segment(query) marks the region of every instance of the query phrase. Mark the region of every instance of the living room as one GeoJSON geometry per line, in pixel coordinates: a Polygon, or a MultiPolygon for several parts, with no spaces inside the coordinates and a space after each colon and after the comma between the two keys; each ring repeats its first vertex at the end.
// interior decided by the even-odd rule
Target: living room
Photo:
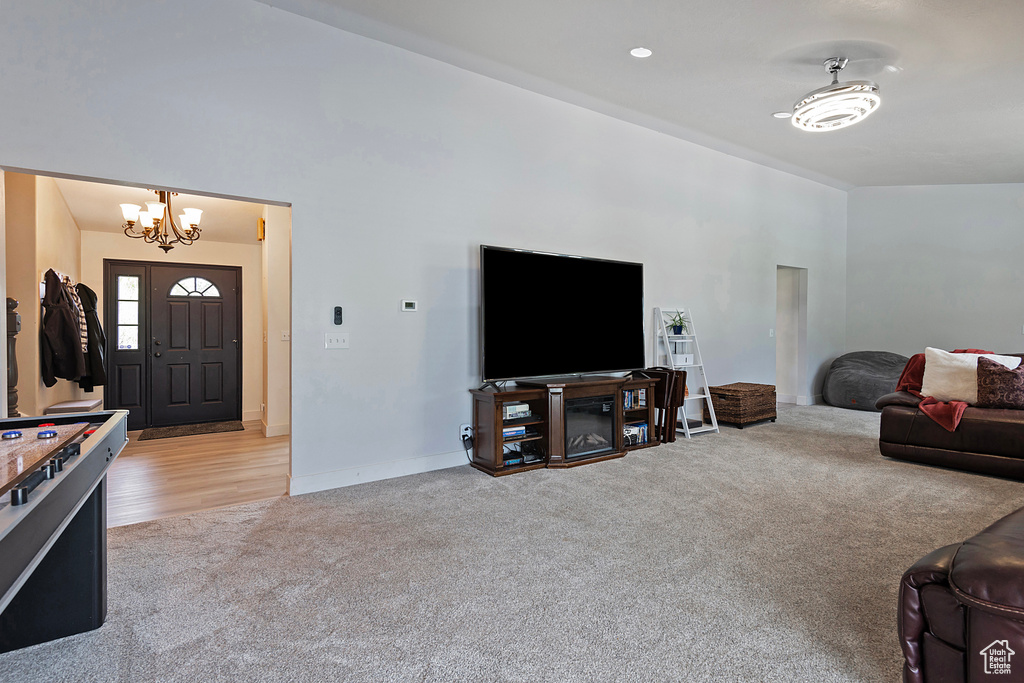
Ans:
{"type": "MultiPolygon", "coordinates": [[[[399,514],[405,495],[409,511],[427,511],[454,471],[457,499],[436,499],[452,526],[464,519],[458,505],[504,499],[532,483],[579,504],[605,494],[586,486],[606,465],[500,483],[466,467],[458,426],[471,420],[470,389],[478,385],[478,256],[481,243],[644,263],[646,306],[690,306],[700,331],[709,380],[775,384],[775,284],[778,265],[808,269],[807,395],[816,395],[831,360],[849,350],[880,349],[909,355],[930,346],[1021,352],[1020,321],[996,305],[1020,286],[1014,255],[1021,244],[1023,145],[1018,134],[999,139],[1003,152],[988,159],[937,157],[970,123],[954,125],[911,159],[921,172],[903,182],[875,157],[901,141],[898,132],[879,140],[875,124],[889,118],[917,118],[919,101],[900,102],[900,79],[915,73],[878,77],[884,95],[894,93],[870,119],[845,131],[813,135],[770,119],[771,107],[755,112],[782,131],[779,139],[834,167],[886,170],[886,178],[851,182],[768,158],[699,131],[630,113],[626,104],[603,101],[522,74],[517,84],[334,26],[343,15],[329,3],[309,3],[310,18],[278,8],[285,4],[227,0],[223,2],[5,2],[0,44],[5,108],[0,112],[0,164],[6,169],[194,190],[291,204],[292,210],[292,517],[341,519],[364,532],[333,541],[367,572],[344,590],[399,605],[406,597],[378,593],[372,578],[387,584],[391,565],[377,565],[388,545],[423,561],[429,547],[453,583],[463,576],[465,529],[446,539],[443,526],[431,526],[428,535],[397,536],[399,529],[416,527],[416,516],[399,514]],[[340,330],[350,335],[350,349],[324,349],[323,335],[340,330]],[[370,511],[393,508],[375,528],[370,511]],[[418,300],[418,311],[400,311],[400,301],[418,300]],[[959,167],[979,180],[950,179],[959,167]],[[341,305],[345,317],[339,328],[332,311],[341,305]]],[[[919,545],[884,557],[889,578],[929,549],[960,539],[1024,502],[1017,485],[962,475],[919,481],[931,469],[902,466],[912,485],[955,494],[924,506],[949,523],[935,530],[906,509],[919,545]]],[[[867,492],[867,474],[855,486],[842,479],[850,450],[868,457],[872,415],[826,412],[841,427],[832,462],[828,452],[804,451],[822,484],[821,495],[831,487],[867,492]]],[[[845,9],[831,7],[828,35],[787,33],[760,44],[765,60],[797,45],[864,37],[888,44],[896,33],[892,15],[866,10],[846,23],[845,9]]],[[[890,614],[866,621],[864,643],[888,648],[880,663],[837,670],[834,680],[894,679],[896,603],[888,597],[870,598],[890,614]]],[[[733,492],[720,465],[730,457],[726,444],[758,449],[758,438],[773,439],[770,425],[751,435],[728,432],[675,446],[708,450],[696,460],[721,487],[703,500],[725,504],[733,492]]],[[[180,591],[159,609],[144,638],[151,652],[183,652],[191,602],[180,591]]],[[[1007,3],[948,21],[963,24],[964,36],[1003,35],[1021,9],[1007,3]]],[[[210,548],[203,541],[191,558],[168,556],[166,570],[148,576],[152,589],[180,574],[206,574],[215,582],[228,565],[201,558],[210,548]]],[[[426,678],[530,678],[531,667],[510,654],[506,668],[439,669],[426,678]]],[[[676,619],[661,640],[646,633],[648,647],[685,661],[678,649],[690,619],[676,619]]],[[[819,66],[806,83],[777,80],[779,109],[828,80],[819,66]]],[[[244,545],[261,516],[252,511],[218,522],[236,535],[217,540],[244,545]]],[[[408,650],[407,669],[383,667],[397,678],[423,675],[431,648],[408,650]]],[[[318,542],[314,534],[294,536],[312,545],[271,546],[314,563],[318,542]]],[[[638,570],[650,584],[673,559],[647,548],[649,564],[638,570]]],[[[1014,64],[1017,39],[990,40],[993,61],[1014,64]]],[[[565,680],[603,678],[583,666],[533,676],[565,680]]],[[[643,614],[603,612],[609,639],[635,632],[615,633],[610,614],[639,629],[643,614]]],[[[860,541],[905,517],[878,517],[856,529],[860,541]]],[[[265,589],[296,597],[316,582],[283,583],[265,589]]],[[[919,73],[930,67],[911,45],[896,46],[919,73]]],[[[924,30],[913,44],[949,42],[957,35],[924,30]]],[[[823,514],[807,522],[827,526],[838,521],[824,503],[806,506],[823,514]]],[[[624,61],[619,78],[642,78],[644,62],[624,61]]],[[[324,643],[357,660],[367,652],[346,650],[342,632],[324,643]]],[[[144,680],[161,673],[119,651],[144,680]]],[[[487,608],[480,601],[449,605],[454,616],[487,608]]],[[[522,630],[539,625],[531,612],[503,625],[522,630]]],[[[228,628],[228,613],[203,632],[213,649],[218,628],[228,628]]],[[[212,544],[217,525],[208,517],[194,523],[212,544]]],[[[678,669],[648,670],[656,679],[687,678],[678,669]]],[[[738,541],[755,508],[735,516],[738,541]]],[[[447,662],[474,658],[452,642],[447,662]]],[[[844,553],[840,573],[856,571],[858,557],[844,553]]],[[[683,490],[700,494],[700,477],[687,478],[683,490]]],[[[810,433],[784,432],[810,449],[810,433]]],[[[607,49],[626,61],[631,43],[607,49]]],[[[151,531],[163,540],[180,532],[167,527],[151,531]]],[[[112,555],[132,550],[112,536],[112,555]]],[[[417,619],[416,602],[407,605],[412,630],[417,619]]],[[[751,69],[758,68],[755,51],[744,51],[751,69]]],[[[621,462],[643,468],[644,454],[621,462]]],[[[552,536],[544,550],[555,552],[561,536],[552,536]]],[[[415,562],[408,569],[406,588],[415,583],[415,562]]],[[[767,640],[771,621],[757,622],[767,640]]],[[[786,472],[798,484],[807,472],[786,472]]],[[[677,87],[670,79],[648,87],[677,87]]],[[[772,456],[773,466],[784,467],[785,458],[772,456]]],[[[230,589],[216,595],[231,604],[230,589]]]]}

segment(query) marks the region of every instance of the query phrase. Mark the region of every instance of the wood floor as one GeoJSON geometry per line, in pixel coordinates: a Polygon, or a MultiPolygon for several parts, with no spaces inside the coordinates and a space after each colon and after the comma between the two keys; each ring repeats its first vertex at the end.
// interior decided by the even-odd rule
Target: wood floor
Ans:
{"type": "Polygon", "coordinates": [[[108,474],[108,527],[118,526],[286,495],[289,466],[289,436],[265,438],[261,433],[259,421],[244,422],[245,431],[137,441],[140,431],[129,432],[129,442],[114,462],[108,474]]]}

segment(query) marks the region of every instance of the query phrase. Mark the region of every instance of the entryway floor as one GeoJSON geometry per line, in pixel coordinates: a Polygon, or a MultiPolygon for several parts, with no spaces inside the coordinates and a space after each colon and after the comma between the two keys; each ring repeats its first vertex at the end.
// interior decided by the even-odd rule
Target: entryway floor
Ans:
{"type": "Polygon", "coordinates": [[[259,421],[247,421],[244,431],[138,441],[141,430],[128,432],[129,442],[114,462],[108,474],[108,528],[286,495],[289,466],[289,439],[288,435],[268,438],[262,435],[259,421]]]}

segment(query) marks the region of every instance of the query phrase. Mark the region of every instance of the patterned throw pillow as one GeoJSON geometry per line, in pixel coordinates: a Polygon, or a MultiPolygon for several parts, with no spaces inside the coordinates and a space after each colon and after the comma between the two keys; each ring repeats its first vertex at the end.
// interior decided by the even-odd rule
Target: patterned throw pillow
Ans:
{"type": "Polygon", "coordinates": [[[1013,370],[1007,368],[1000,363],[981,357],[978,361],[978,397],[977,406],[984,408],[997,408],[1024,409],[1024,364],[1013,370]]]}

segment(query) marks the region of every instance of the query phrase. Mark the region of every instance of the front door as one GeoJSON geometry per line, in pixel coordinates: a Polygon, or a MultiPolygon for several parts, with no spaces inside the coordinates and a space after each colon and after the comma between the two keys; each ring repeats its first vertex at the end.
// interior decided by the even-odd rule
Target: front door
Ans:
{"type": "Polygon", "coordinates": [[[230,267],[106,261],[105,317],[107,324],[109,374],[106,401],[107,409],[129,409],[129,429],[241,419],[240,268],[230,267]]]}

